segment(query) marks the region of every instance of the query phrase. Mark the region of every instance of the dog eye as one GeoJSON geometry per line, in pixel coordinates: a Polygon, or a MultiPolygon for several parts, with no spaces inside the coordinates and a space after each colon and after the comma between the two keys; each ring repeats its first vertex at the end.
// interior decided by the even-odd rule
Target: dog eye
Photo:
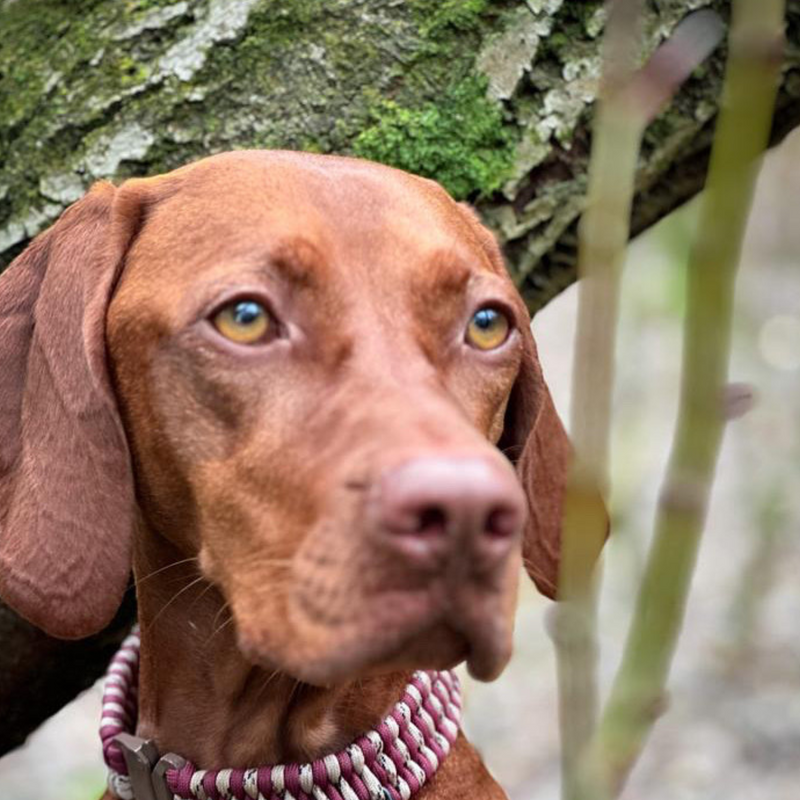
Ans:
{"type": "Polygon", "coordinates": [[[213,317],[212,322],[219,333],[231,341],[242,344],[255,344],[264,340],[268,335],[274,323],[268,311],[259,303],[253,300],[240,300],[229,304],[217,312],[213,317]]]}
{"type": "Polygon", "coordinates": [[[511,326],[507,316],[497,309],[490,307],[486,307],[478,310],[470,320],[467,330],[466,338],[468,343],[481,350],[489,350],[497,348],[505,342],[509,335],[511,326]]]}

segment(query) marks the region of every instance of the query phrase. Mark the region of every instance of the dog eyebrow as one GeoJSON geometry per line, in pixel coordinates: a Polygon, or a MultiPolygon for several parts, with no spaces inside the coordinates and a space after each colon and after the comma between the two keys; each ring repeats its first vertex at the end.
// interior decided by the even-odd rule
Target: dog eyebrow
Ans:
{"type": "Polygon", "coordinates": [[[430,289],[447,294],[463,292],[476,270],[465,261],[463,256],[454,249],[448,249],[435,252],[427,259],[428,269],[425,275],[425,282],[430,289]]]}
{"type": "Polygon", "coordinates": [[[303,236],[296,236],[283,239],[270,249],[268,255],[268,267],[278,274],[285,282],[300,288],[306,288],[317,284],[328,270],[327,262],[320,249],[314,242],[303,236]]]}

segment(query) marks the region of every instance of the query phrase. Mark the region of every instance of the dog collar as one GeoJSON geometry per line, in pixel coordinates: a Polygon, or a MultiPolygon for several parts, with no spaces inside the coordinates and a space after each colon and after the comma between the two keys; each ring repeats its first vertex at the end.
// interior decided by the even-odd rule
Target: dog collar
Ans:
{"type": "Polygon", "coordinates": [[[153,741],[136,737],[140,637],[135,628],[111,661],[105,677],[100,731],[105,762],[109,770],[108,787],[118,800],[409,800],[433,776],[458,736],[461,708],[458,677],[451,671],[417,671],[389,715],[375,729],[365,733],[343,751],[311,762],[240,769],[203,770],[172,752],[160,758],[153,741]]]}

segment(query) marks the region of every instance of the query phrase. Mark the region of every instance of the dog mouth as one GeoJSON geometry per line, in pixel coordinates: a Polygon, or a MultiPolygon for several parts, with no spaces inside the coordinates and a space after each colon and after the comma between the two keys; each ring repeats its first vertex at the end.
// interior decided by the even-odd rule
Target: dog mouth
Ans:
{"type": "Polygon", "coordinates": [[[451,620],[442,621],[406,639],[393,652],[389,652],[380,657],[372,670],[372,674],[379,674],[401,668],[445,670],[454,668],[462,663],[466,663],[469,674],[477,680],[488,682],[498,677],[507,663],[511,653],[510,643],[506,643],[503,632],[495,629],[465,630],[451,620]]]}
{"type": "Polygon", "coordinates": [[[377,675],[421,669],[446,670],[465,662],[471,676],[480,681],[493,681],[502,671],[511,656],[511,622],[490,603],[476,604],[471,597],[456,598],[442,586],[439,591],[387,593],[379,599],[381,610],[374,613],[322,620],[304,603],[287,604],[287,628],[292,631],[291,641],[279,641],[267,632],[240,628],[239,648],[248,660],[266,669],[278,669],[307,684],[326,687],[377,675]]]}

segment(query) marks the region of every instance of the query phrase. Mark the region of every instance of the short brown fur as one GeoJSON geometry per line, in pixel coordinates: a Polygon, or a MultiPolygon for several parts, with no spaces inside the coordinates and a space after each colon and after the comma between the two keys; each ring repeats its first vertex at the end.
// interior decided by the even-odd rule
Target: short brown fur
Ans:
{"type": "MultiPolygon", "coordinates": [[[[165,176],[96,187],[28,248],[0,280],[0,594],[24,616],[54,635],[74,639],[96,632],[111,619],[133,567],[143,634],[139,733],[207,768],[315,758],[344,746],[386,714],[412,669],[449,667],[466,658],[477,677],[493,679],[508,660],[520,554],[541,591],[553,597],[557,588],[560,514],[570,447],[542,377],[525,307],[506,272],[498,246],[471,210],[452,201],[437,184],[377,164],[344,158],[252,151],[214,156],[165,176]],[[514,462],[529,504],[528,523],[508,560],[477,578],[469,563],[454,557],[445,575],[420,575],[384,551],[374,523],[375,484],[382,473],[417,455],[478,456],[499,471],[511,469],[501,450],[514,462]],[[281,333],[269,346],[248,348],[224,340],[208,321],[215,308],[242,295],[262,297],[280,321],[281,333]],[[474,352],[462,336],[474,309],[487,302],[501,307],[514,323],[510,340],[494,352],[474,352]]],[[[421,798],[504,797],[464,736],[421,798]]]]}

